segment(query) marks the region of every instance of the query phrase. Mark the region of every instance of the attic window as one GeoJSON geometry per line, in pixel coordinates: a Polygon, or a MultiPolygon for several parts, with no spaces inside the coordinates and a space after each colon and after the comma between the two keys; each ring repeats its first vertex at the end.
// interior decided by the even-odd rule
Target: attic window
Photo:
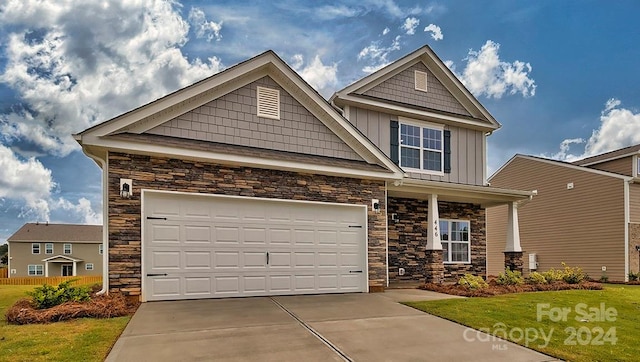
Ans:
{"type": "Polygon", "coordinates": [[[257,86],[257,116],[266,118],[275,119],[280,119],[280,97],[279,90],[275,89],[268,88],[257,86]]]}
{"type": "Polygon", "coordinates": [[[421,71],[415,70],[415,89],[420,91],[427,92],[427,73],[421,71]]]}

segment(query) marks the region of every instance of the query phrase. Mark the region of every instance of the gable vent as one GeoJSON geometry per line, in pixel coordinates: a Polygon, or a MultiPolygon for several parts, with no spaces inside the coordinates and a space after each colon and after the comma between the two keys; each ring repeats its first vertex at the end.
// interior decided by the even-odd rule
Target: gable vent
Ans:
{"type": "Polygon", "coordinates": [[[268,88],[257,86],[257,116],[266,118],[275,119],[280,119],[280,97],[279,90],[275,89],[268,88]]]}
{"type": "Polygon", "coordinates": [[[425,72],[415,70],[415,89],[421,91],[426,92],[427,90],[427,73],[425,72]]]}

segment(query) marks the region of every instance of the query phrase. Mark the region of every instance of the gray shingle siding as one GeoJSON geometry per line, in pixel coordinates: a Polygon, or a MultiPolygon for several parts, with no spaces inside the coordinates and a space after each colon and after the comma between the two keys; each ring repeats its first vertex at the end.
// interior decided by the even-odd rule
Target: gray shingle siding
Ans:
{"type": "Polygon", "coordinates": [[[383,99],[429,108],[461,115],[470,116],[470,114],[449,92],[426,67],[423,63],[419,62],[369,90],[364,93],[366,95],[383,99]],[[414,75],[415,70],[421,71],[427,73],[427,92],[419,91],[415,90],[414,75]]]}
{"type": "Polygon", "coordinates": [[[302,105],[269,77],[264,77],[148,131],[147,133],[168,136],[262,148],[354,160],[363,159],[302,105]],[[280,89],[280,120],[268,119],[257,116],[256,86],[280,89]]]}

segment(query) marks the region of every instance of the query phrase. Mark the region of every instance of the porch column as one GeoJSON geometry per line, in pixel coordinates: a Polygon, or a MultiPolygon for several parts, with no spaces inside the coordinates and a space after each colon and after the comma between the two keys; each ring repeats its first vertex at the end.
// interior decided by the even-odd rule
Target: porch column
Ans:
{"type": "Polygon", "coordinates": [[[77,274],[77,262],[75,261],[73,261],[72,272],[72,276],[76,276],[77,274]]]}
{"type": "Polygon", "coordinates": [[[507,226],[506,244],[504,253],[505,255],[505,269],[523,272],[523,252],[520,244],[520,240],[518,216],[518,206],[517,202],[513,202],[508,205],[507,226]]]}
{"type": "Polygon", "coordinates": [[[48,274],[48,266],[49,262],[47,261],[45,261],[44,270],[44,276],[46,277],[50,276],[48,274]]]}
{"type": "Polygon", "coordinates": [[[439,212],[438,207],[437,194],[429,194],[427,217],[428,224],[427,233],[427,242],[425,254],[425,260],[424,269],[426,282],[441,283],[444,279],[444,273],[443,254],[439,226],[439,212]]]}

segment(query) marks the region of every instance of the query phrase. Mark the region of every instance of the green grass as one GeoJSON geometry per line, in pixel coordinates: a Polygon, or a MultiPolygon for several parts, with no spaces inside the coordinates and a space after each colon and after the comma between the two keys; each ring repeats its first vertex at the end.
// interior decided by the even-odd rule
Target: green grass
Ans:
{"type": "Polygon", "coordinates": [[[103,361],[111,347],[123,330],[131,317],[123,317],[108,319],[94,319],[86,318],[43,325],[8,325],[4,316],[6,311],[15,301],[26,296],[25,292],[33,290],[34,286],[22,286],[2,285],[0,289],[0,361],[103,361]]]}
{"type": "MultiPolygon", "coordinates": [[[[602,290],[579,290],[510,294],[486,298],[449,299],[434,301],[404,303],[415,308],[501,337],[506,334],[508,339],[512,341],[555,357],[571,361],[628,361],[637,360],[640,341],[637,329],[640,324],[640,286],[608,285],[602,290]],[[542,314],[538,322],[538,307],[546,311],[556,308],[570,308],[566,320],[553,320],[547,315],[542,314]],[[608,320],[602,315],[598,320],[590,308],[599,308],[603,302],[606,309],[612,308],[618,315],[608,320]],[[582,318],[580,303],[586,304],[587,318],[582,318]],[[530,339],[520,337],[519,331],[529,332],[530,339]],[[546,346],[541,331],[547,336],[551,335],[550,341],[546,346]],[[545,303],[550,305],[546,308],[538,305],[545,303]],[[538,334],[538,338],[534,338],[534,329],[538,334]],[[511,332],[513,339],[508,337],[511,332]],[[612,337],[615,332],[615,342],[612,337]],[[586,322],[579,319],[591,320],[586,322]]],[[[475,333],[468,333],[469,338],[474,338],[475,333]]]]}

